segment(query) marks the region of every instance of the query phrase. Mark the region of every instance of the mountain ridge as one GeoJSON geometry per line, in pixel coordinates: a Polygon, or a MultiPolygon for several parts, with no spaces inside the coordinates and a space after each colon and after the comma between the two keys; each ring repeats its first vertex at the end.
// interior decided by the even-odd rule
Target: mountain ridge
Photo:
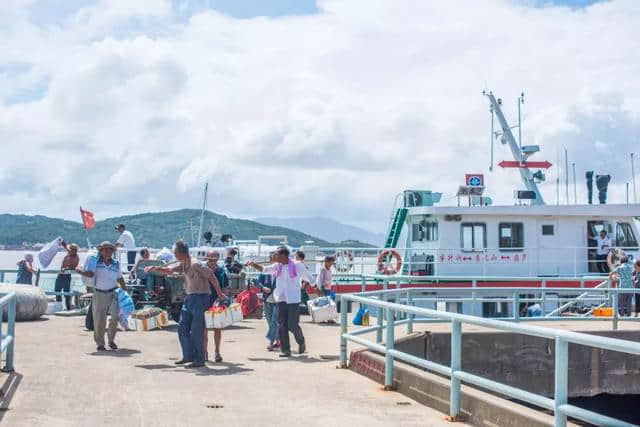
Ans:
{"type": "MultiPolygon", "coordinates": [[[[87,231],[92,245],[104,240],[115,241],[119,237],[114,228],[118,224],[123,222],[136,238],[136,245],[157,248],[170,245],[176,240],[182,238],[190,245],[192,236],[197,240],[197,234],[190,225],[199,225],[201,210],[195,209],[182,209],[170,211],[145,213],[113,217],[98,221],[95,228],[87,231]]],[[[0,214],[0,245],[6,248],[23,248],[50,241],[61,235],[65,240],[86,246],[86,233],[81,223],[42,215],[0,214]]],[[[312,239],[317,246],[330,247],[340,246],[340,242],[333,243],[306,233],[285,227],[265,225],[251,220],[233,218],[206,210],[204,220],[203,232],[211,229],[212,224],[215,224],[217,234],[227,233],[239,240],[255,240],[260,235],[287,235],[291,246],[299,246],[312,239]]]]}

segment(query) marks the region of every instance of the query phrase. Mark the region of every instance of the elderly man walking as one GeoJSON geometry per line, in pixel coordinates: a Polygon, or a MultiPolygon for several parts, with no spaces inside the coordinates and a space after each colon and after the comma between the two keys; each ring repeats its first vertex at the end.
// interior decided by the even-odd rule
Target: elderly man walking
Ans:
{"type": "Polygon", "coordinates": [[[104,338],[107,321],[107,316],[110,316],[107,333],[109,349],[118,350],[115,339],[119,317],[119,310],[118,297],[115,291],[119,285],[123,289],[125,289],[125,284],[119,262],[114,259],[115,246],[108,241],[104,241],[98,247],[98,256],[95,263],[88,263],[87,271],[77,266],[76,271],[83,276],[95,279],[94,293],[92,299],[92,310],[94,325],[94,338],[98,351],[106,351],[104,338]]]}
{"type": "MultiPolygon", "coordinates": [[[[217,250],[212,250],[208,252],[207,257],[206,256],[207,261],[204,265],[212,271],[216,278],[222,290],[223,289],[228,286],[228,280],[224,268],[218,265],[218,263],[220,256],[217,250]]],[[[215,362],[219,363],[223,361],[220,351],[222,330],[218,328],[214,330],[215,362]]],[[[210,298],[209,307],[213,306],[218,298],[215,288],[211,285],[211,290],[212,292],[210,298]]],[[[206,360],[208,357],[208,331],[205,330],[204,338],[205,358],[206,360]]]]}
{"type": "Polygon", "coordinates": [[[178,326],[178,334],[183,356],[181,360],[174,362],[178,365],[186,364],[187,368],[195,368],[204,366],[205,360],[204,338],[205,326],[204,313],[210,305],[210,283],[215,290],[219,299],[225,299],[217,279],[211,269],[191,260],[188,246],[182,241],[177,241],[174,246],[174,254],[180,264],[174,268],[160,267],[145,267],[145,273],[154,272],[165,274],[179,273],[184,274],[185,299],[180,314],[180,320],[178,326]]]}
{"type": "Polygon", "coordinates": [[[299,346],[299,355],[306,352],[305,338],[299,324],[299,316],[301,297],[301,282],[302,278],[312,283],[312,278],[304,263],[290,259],[288,247],[279,247],[276,251],[274,257],[275,263],[265,266],[252,262],[247,264],[266,274],[274,274],[276,282],[276,286],[273,292],[274,299],[278,304],[278,312],[279,332],[281,344],[281,352],[280,357],[287,357],[291,356],[289,332],[293,334],[296,341],[299,346]]]}

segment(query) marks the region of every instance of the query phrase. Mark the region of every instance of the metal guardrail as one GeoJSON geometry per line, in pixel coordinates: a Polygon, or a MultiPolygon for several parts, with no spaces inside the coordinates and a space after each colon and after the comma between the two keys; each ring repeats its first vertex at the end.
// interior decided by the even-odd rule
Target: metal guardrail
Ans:
{"type": "MultiPolygon", "coordinates": [[[[341,333],[340,338],[340,366],[347,368],[347,342],[351,341],[381,353],[385,355],[385,387],[393,387],[394,360],[401,360],[448,377],[450,378],[450,416],[454,419],[460,415],[460,403],[461,381],[494,392],[506,395],[555,412],[555,426],[566,426],[568,416],[598,425],[617,426],[633,426],[631,424],[568,404],[568,344],[571,343],[636,355],[640,355],[640,343],[568,331],[559,330],[467,315],[422,308],[412,306],[389,302],[384,300],[389,295],[405,292],[409,289],[367,292],[360,294],[344,294],[339,296],[345,307],[348,300],[385,310],[386,316],[378,316],[378,325],[348,333],[347,310],[342,310],[340,314],[341,333]],[[511,332],[554,340],[555,344],[555,393],[552,399],[476,375],[462,370],[462,324],[479,326],[495,330],[511,332]],[[440,364],[399,351],[394,348],[395,327],[400,324],[410,323],[417,316],[431,320],[451,323],[451,357],[450,366],[440,364]],[[376,342],[370,341],[360,336],[377,330],[376,342]],[[395,316],[399,313],[404,313],[409,319],[396,321],[395,316]],[[383,328],[386,332],[386,343],[382,345],[381,334],[383,328]]],[[[607,289],[615,295],[627,289],[607,289]]]]}
{"type": "Polygon", "coordinates": [[[10,292],[0,297],[0,355],[6,353],[4,366],[3,366],[2,371],[7,372],[12,372],[14,369],[14,357],[15,335],[15,323],[17,298],[15,292],[10,292]],[[3,330],[3,322],[5,307],[7,311],[7,329],[6,334],[3,330]]]}

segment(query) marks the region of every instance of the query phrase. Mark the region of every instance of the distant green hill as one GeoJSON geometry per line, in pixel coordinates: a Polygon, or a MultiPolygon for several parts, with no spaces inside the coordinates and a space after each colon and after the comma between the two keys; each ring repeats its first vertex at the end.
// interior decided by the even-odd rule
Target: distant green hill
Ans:
{"type": "MultiPolygon", "coordinates": [[[[193,209],[185,209],[176,211],[149,213],[111,218],[97,222],[96,227],[88,232],[92,244],[105,240],[115,241],[119,235],[113,228],[118,224],[123,222],[134,235],[137,245],[158,248],[171,245],[174,241],[181,238],[191,245],[192,240],[191,223],[194,228],[193,237],[197,239],[196,233],[202,211],[193,209]]],[[[49,241],[61,235],[67,242],[76,242],[86,247],[86,235],[81,223],[37,215],[36,216],[0,214],[0,244],[9,247],[21,247],[49,241]]],[[[214,223],[216,227],[216,234],[225,233],[232,234],[235,240],[255,240],[261,235],[287,235],[291,246],[299,246],[310,239],[317,245],[325,247],[344,246],[336,243],[331,243],[298,231],[282,227],[264,225],[253,221],[233,218],[207,211],[205,215],[204,228],[208,229],[214,223]]],[[[347,246],[369,246],[358,242],[350,241],[347,246]]]]}

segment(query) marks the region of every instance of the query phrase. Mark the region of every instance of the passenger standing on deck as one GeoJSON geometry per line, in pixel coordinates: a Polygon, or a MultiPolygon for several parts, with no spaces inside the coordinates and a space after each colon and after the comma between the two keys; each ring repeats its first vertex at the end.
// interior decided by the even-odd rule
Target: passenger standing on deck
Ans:
{"type": "Polygon", "coordinates": [[[156,272],[166,274],[179,273],[184,274],[184,286],[186,296],[180,314],[180,320],[178,326],[178,334],[183,355],[181,360],[174,362],[178,365],[187,364],[187,368],[195,368],[204,366],[205,360],[204,341],[205,325],[204,312],[208,309],[210,300],[210,284],[215,287],[219,300],[227,298],[222,292],[215,276],[210,269],[198,263],[192,263],[188,246],[181,240],[174,244],[174,255],[181,264],[173,268],[161,267],[145,267],[145,273],[156,272]]]}
{"type": "Polygon", "coordinates": [[[281,352],[280,357],[291,357],[289,332],[293,333],[295,339],[299,346],[299,355],[306,352],[305,338],[299,324],[299,316],[301,296],[300,284],[302,279],[306,279],[309,283],[313,280],[304,263],[289,259],[289,250],[285,247],[278,247],[274,258],[276,262],[267,266],[263,266],[253,262],[247,263],[259,271],[269,274],[274,274],[276,279],[276,287],[274,291],[274,300],[278,303],[279,317],[279,330],[281,345],[281,352]]]}
{"type": "MultiPolygon", "coordinates": [[[[633,287],[632,276],[632,269],[628,262],[628,257],[625,255],[620,258],[620,265],[614,268],[610,274],[611,279],[618,281],[618,288],[625,289],[630,289],[633,287]]],[[[619,309],[620,316],[631,316],[631,301],[633,294],[631,293],[619,293],[618,295],[619,309]]]]}
{"type": "Polygon", "coordinates": [[[119,224],[115,229],[121,234],[116,243],[115,246],[124,248],[127,254],[127,270],[131,271],[135,263],[136,255],[136,246],[134,237],[132,233],[126,229],[125,224],[119,224]]]}
{"type": "Polygon", "coordinates": [[[32,278],[35,271],[33,267],[33,255],[29,254],[25,254],[23,259],[17,263],[18,268],[16,280],[16,284],[25,284],[32,285],[32,278]]]}
{"type": "MultiPolygon", "coordinates": [[[[205,266],[211,270],[216,278],[220,288],[220,292],[224,292],[221,290],[228,286],[228,280],[224,268],[218,265],[218,262],[220,257],[219,252],[215,250],[210,250],[206,257],[207,261],[205,266]]],[[[221,335],[222,329],[216,328],[214,330],[215,362],[219,363],[223,361],[220,350],[221,344],[221,335]]],[[[214,284],[210,283],[210,288],[211,292],[210,296],[209,307],[212,307],[218,298],[218,289],[216,289],[214,284]]],[[[205,360],[208,360],[208,330],[205,329],[204,334],[204,338],[205,360]]]]}
{"type": "MultiPolygon", "coordinates": [[[[63,259],[60,271],[56,278],[54,289],[55,292],[64,292],[68,294],[71,290],[71,272],[75,270],[79,263],[78,250],[78,246],[75,244],[67,244],[66,242],[62,242],[62,247],[67,251],[67,255],[63,259]]],[[[70,295],[64,295],[65,302],[65,306],[67,310],[73,309],[71,303],[72,299],[70,295]]],[[[58,302],[62,302],[62,296],[58,294],[55,297],[58,302]]]]}
{"type": "Polygon", "coordinates": [[[607,258],[609,254],[612,244],[611,238],[607,236],[607,232],[605,230],[601,230],[599,235],[596,239],[597,244],[596,251],[596,257],[598,268],[600,273],[609,273],[609,268],[607,262],[607,258]]]}
{"type": "Polygon", "coordinates": [[[331,269],[335,262],[335,258],[331,256],[326,256],[318,274],[315,285],[318,290],[322,295],[326,296],[330,296],[335,299],[335,294],[332,294],[332,273],[331,269]]]}
{"type": "Polygon", "coordinates": [[[92,310],[94,326],[94,338],[98,351],[105,351],[105,345],[104,337],[107,321],[107,316],[110,316],[107,334],[109,347],[113,350],[117,350],[115,339],[119,317],[119,308],[118,297],[115,291],[119,285],[121,289],[125,289],[125,284],[119,262],[112,258],[116,248],[114,245],[107,241],[103,241],[98,247],[98,258],[96,263],[89,263],[86,271],[79,267],[75,270],[84,277],[95,278],[95,285],[92,300],[92,310]]]}
{"type": "MultiPolygon", "coordinates": [[[[276,282],[274,274],[267,274],[263,272],[259,276],[257,281],[262,291],[262,298],[264,305],[264,313],[268,328],[266,336],[268,343],[267,350],[272,351],[280,348],[280,341],[278,338],[279,333],[278,330],[278,305],[275,301],[273,293],[276,287],[276,282]]],[[[270,253],[270,260],[271,263],[275,262],[275,253],[270,253]]]]}

